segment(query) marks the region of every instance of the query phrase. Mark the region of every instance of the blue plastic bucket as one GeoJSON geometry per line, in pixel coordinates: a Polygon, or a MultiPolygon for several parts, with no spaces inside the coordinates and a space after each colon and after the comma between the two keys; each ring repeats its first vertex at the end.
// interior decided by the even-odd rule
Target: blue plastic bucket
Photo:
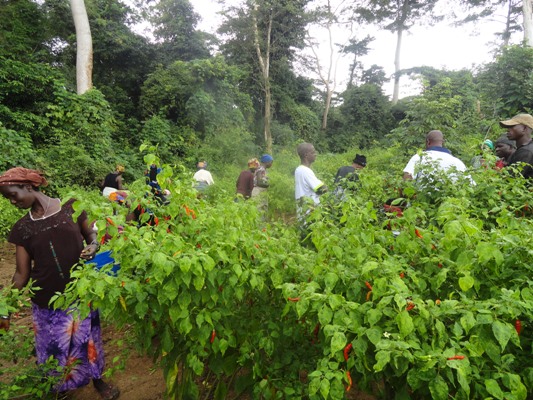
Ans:
{"type": "Polygon", "coordinates": [[[101,268],[110,264],[114,264],[113,265],[109,274],[115,277],[120,269],[120,264],[115,262],[114,258],[112,258],[112,250],[108,250],[103,252],[97,253],[94,258],[85,262],[85,264],[90,265],[95,265],[94,268],[99,271],[101,268]]]}

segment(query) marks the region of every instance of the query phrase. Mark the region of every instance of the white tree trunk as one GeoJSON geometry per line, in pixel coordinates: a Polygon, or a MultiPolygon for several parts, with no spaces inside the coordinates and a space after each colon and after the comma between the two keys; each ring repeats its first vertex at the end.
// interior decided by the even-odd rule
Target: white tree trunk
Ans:
{"type": "Polygon", "coordinates": [[[71,9],[76,31],[77,49],[76,69],[77,89],[77,94],[82,94],[92,88],[92,79],[93,57],[92,40],[88,17],[85,6],[84,0],[70,0],[71,9]]]}
{"type": "Polygon", "coordinates": [[[400,77],[399,73],[400,69],[400,59],[402,39],[403,34],[403,30],[399,29],[397,32],[397,40],[394,63],[395,67],[394,86],[393,93],[392,104],[397,104],[399,97],[400,77]]]}
{"type": "Polygon", "coordinates": [[[256,14],[258,13],[259,7],[257,0],[254,4],[254,10],[252,10],[252,15],[254,38],[254,44],[259,64],[261,71],[263,88],[265,96],[264,125],[264,133],[266,149],[267,153],[271,153],[272,149],[271,120],[272,116],[271,103],[271,91],[269,71],[270,63],[271,39],[271,35],[273,20],[272,14],[270,14],[269,21],[266,34],[265,33],[266,38],[264,54],[262,53],[259,37],[259,29],[256,14]]]}
{"type": "Polygon", "coordinates": [[[530,47],[533,47],[533,0],[523,0],[523,18],[524,40],[525,44],[530,47]]]}

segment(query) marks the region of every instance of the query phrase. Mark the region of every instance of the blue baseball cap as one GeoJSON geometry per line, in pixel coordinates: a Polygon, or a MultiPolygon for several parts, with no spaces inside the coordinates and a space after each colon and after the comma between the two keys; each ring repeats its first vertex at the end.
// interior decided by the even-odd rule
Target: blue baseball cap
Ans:
{"type": "Polygon", "coordinates": [[[268,154],[264,154],[261,158],[260,160],[262,163],[266,163],[271,162],[273,161],[273,157],[272,156],[268,154]]]}

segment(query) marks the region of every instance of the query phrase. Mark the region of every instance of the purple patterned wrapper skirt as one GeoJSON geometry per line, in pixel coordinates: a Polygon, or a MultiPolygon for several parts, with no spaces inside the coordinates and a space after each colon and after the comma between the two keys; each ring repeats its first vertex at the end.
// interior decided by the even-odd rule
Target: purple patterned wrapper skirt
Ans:
{"type": "Polygon", "coordinates": [[[42,308],[34,304],[32,307],[35,338],[35,346],[38,364],[43,364],[51,356],[58,361],[59,365],[66,368],[61,373],[62,378],[56,390],[59,392],[71,390],[87,385],[91,379],[101,379],[105,363],[104,357],[99,314],[97,310],[92,311],[88,317],[81,320],[77,309],[57,310],[42,308]]]}

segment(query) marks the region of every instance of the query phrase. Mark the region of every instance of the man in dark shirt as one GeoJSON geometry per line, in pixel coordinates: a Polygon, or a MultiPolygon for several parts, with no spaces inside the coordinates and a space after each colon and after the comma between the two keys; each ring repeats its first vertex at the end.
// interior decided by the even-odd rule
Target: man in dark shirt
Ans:
{"type": "Polygon", "coordinates": [[[366,165],[366,156],[357,154],[356,155],[351,166],[344,166],[338,169],[334,182],[337,186],[335,190],[335,194],[339,196],[343,196],[346,185],[342,181],[354,182],[358,181],[359,177],[355,170],[363,169],[366,165]]]}
{"type": "Polygon", "coordinates": [[[533,116],[526,114],[519,114],[508,120],[504,121],[500,121],[500,125],[505,128],[507,128],[507,138],[515,141],[517,149],[511,156],[508,161],[508,165],[512,165],[521,162],[528,164],[523,168],[521,173],[524,178],[533,178],[533,145],[531,137],[531,134],[533,130],[533,116]]]}

